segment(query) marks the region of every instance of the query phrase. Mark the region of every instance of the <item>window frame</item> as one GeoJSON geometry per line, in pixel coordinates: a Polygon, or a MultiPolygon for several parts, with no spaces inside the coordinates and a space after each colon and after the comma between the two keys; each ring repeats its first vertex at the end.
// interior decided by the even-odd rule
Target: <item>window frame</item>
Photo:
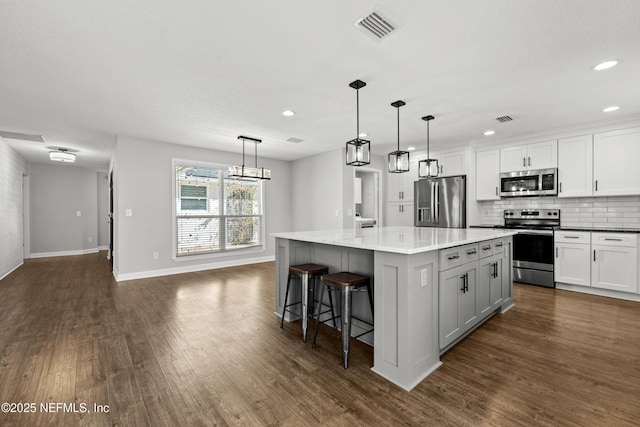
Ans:
{"type": "MultiPolygon", "coordinates": [[[[262,215],[254,215],[260,217],[260,244],[246,248],[234,248],[202,253],[184,254],[178,255],[178,222],[177,201],[180,196],[178,193],[178,183],[176,177],[176,167],[181,166],[192,166],[219,169],[225,171],[232,165],[227,164],[199,161],[185,159],[173,158],[171,164],[171,176],[172,196],[171,200],[172,210],[172,260],[177,262],[190,261],[201,259],[215,258],[235,256],[248,254],[261,253],[266,251],[266,218],[265,193],[266,187],[263,182],[259,179],[260,191],[262,215]]],[[[204,215],[194,215],[194,217],[204,216],[237,218],[239,215],[226,215],[222,214],[218,215],[202,214],[204,215]]],[[[208,199],[210,195],[207,190],[207,208],[210,201],[208,199]]],[[[224,180],[221,180],[221,186],[224,187],[224,180]]]]}

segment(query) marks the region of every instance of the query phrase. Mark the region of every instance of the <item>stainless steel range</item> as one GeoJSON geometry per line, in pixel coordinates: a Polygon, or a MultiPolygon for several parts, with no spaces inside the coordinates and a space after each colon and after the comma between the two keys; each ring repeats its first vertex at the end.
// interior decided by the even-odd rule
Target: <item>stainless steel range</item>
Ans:
{"type": "Polygon", "coordinates": [[[515,229],[520,232],[513,237],[513,280],[518,282],[548,287],[555,287],[554,276],[554,230],[560,228],[560,209],[527,209],[517,210],[504,210],[504,228],[515,229]]]}

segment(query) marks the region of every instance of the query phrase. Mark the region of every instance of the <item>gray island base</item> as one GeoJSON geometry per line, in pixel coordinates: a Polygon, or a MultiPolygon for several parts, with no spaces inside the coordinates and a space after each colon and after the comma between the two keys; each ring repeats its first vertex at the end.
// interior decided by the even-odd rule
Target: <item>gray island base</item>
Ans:
{"type": "MultiPolygon", "coordinates": [[[[330,273],[346,271],[367,275],[373,278],[374,308],[374,332],[359,338],[374,348],[373,371],[406,390],[410,390],[441,365],[439,356],[495,313],[502,313],[513,306],[511,268],[512,231],[491,229],[450,229],[415,227],[378,227],[380,228],[278,233],[272,234],[276,239],[276,314],[281,315],[289,265],[312,263],[327,265],[330,273]]],[[[363,293],[353,296],[353,314],[365,320],[371,319],[367,296],[363,293]]],[[[358,335],[368,327],[354,319],[351,335],[358,335]]],[[[285,321],[299,320],[295,313],[286,313],[285,321]]],[[[300,295],[291,294],[291,301],[299,300],[300,295]]]]}

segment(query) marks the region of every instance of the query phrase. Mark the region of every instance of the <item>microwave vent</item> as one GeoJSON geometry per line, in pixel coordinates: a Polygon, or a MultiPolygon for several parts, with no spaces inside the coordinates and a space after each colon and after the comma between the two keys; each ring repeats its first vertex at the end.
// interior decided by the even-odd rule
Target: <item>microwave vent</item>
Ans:
{"type": "Polygon", "coordinates": [[[507,115],[505,115],[503,116],[497,117],[496,120],[501,123],[503,123],[508,122],[513,120],[513,118],[507,115]]]}

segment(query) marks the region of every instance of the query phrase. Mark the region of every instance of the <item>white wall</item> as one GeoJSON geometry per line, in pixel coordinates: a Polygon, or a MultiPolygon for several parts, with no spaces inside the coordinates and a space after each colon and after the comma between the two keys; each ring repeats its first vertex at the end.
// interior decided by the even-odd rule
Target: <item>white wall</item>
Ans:
{"type": "Polygon", "coordinates": [[[11,148],[0,138],[0,225],[0,278],[4,277],[23,263],[23,194],[22,185],[23,173],[27,172],[27,162],[11,148]]]}
{"type": "Polygon", "coordinates": [[[71,253],[87,253],[96,251],[98,242],[98,228],[97,171],[73,166],[66,164],[30,164],[30,203],[31,257],[63,255],[71,253]],[[78,210],[82,216],[77,215],[78,210]]]}
{"type": "Polygon", "coordinates": [[[109,205],[109,180],[108,173],[104,172],[97,172],[97,192],[98,236],[98,246],[104,248],[109,246],[109,225],[108,221],[109,205]]]}
{"type": "Polygon", "coordinates": [[[343,196],[346,190],[350,188],[351,199],[353,202],[353,176],[351,180],[351,184],[348,188],[343,181],[343,169],[344,161],[342,148],[301,159],[292,162],[291,173],[292,177],[291,194],[291,203],[292,231],[318,230],[325,229],[339,229],[343,227],[343,219],[344,211],[343,196]]]}
{"type": "Polygon", "coordinates": [[[201,270],[230,265],[235,265],[275,258],[275,240],[269,233],[291,230],[291,162],[263,158],[259,158],[260,165],[272,170],[272,180],[265,183],[266,250],[259,253],[244,254],[234,253],[218,257],[201,259],[185,258],[175,262],[172,257],[172,193],[173,181],[172,158],[224,164],[238,164],[241,160],[241,154],[224,152],[154,141],[123,137],[119,137],[115,147],[112,165],[114,176],[114,272],[118,280],[123,280],[201,270]],[[132,209],[132,216],[124,217],[125,209],[132,209]],[[153,252],[158,252],[160,258],[153,260],[153,252]]]}

